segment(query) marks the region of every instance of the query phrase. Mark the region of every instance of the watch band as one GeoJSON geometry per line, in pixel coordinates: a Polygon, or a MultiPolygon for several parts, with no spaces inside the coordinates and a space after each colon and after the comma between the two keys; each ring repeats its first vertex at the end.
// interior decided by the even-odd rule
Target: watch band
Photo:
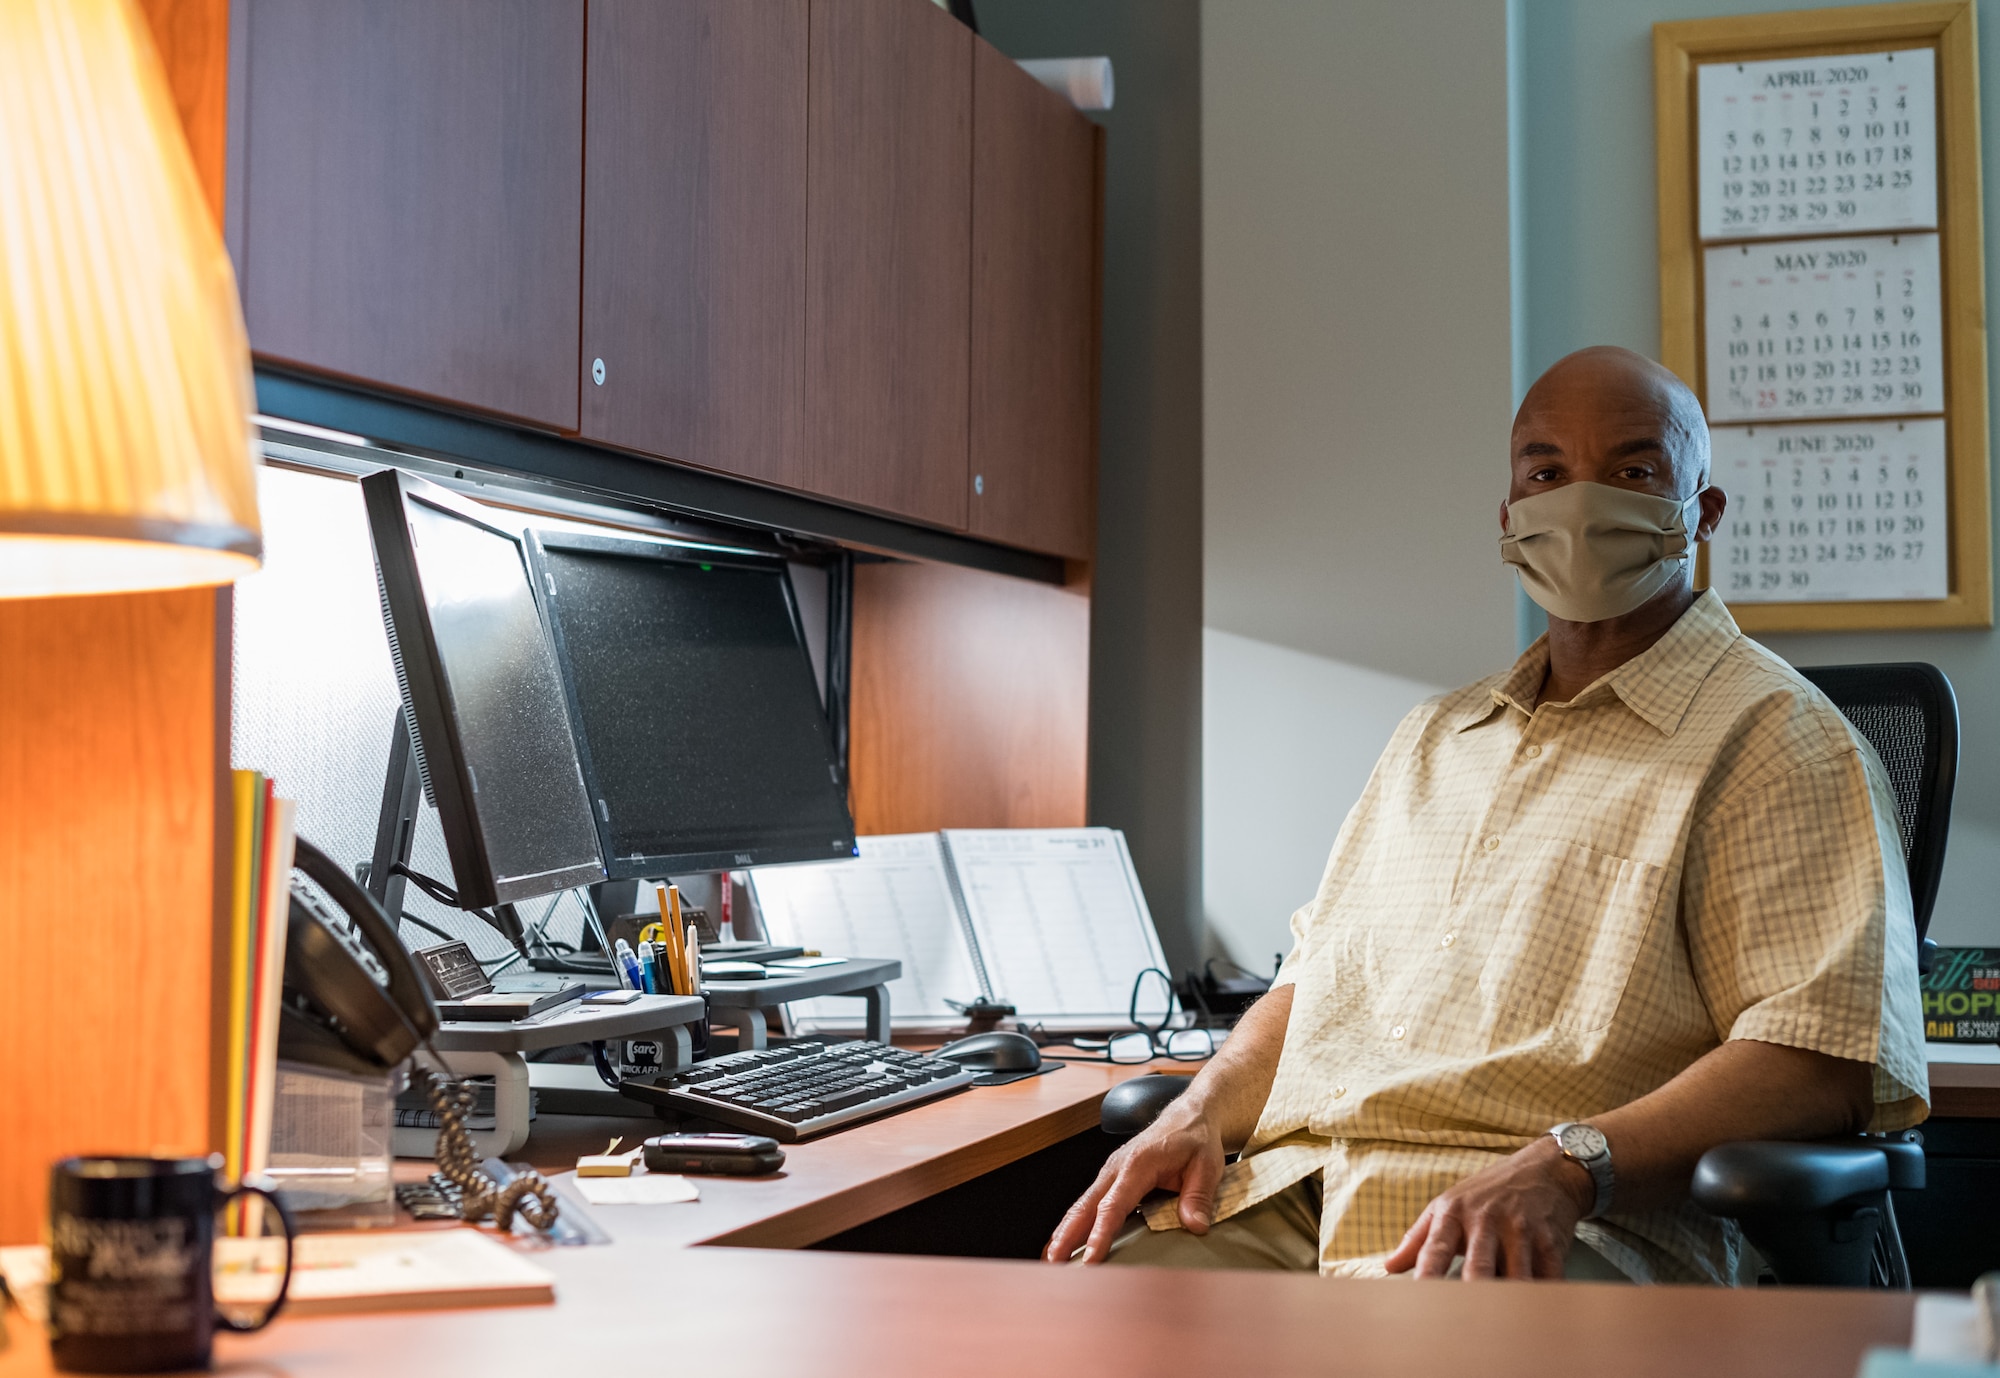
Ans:
{"type": "Polygon", "coordinates": [[[1572,1121],[1556,1125],[1549,1132],[1563,1156],[1577,1163],[1588,1171],[1595,1187],[1595,1200],[1583,1218],[1594,1219],[1607,1214],[1613,1195],[1615,1177],[1608,1141],[1599,1129],[1585,1123],[1572,1121]],[[1566,1132],[1573,1129],[1587,1130],[1595,1151],[1578,1151],[1572,1148],[1566,1132]]]}

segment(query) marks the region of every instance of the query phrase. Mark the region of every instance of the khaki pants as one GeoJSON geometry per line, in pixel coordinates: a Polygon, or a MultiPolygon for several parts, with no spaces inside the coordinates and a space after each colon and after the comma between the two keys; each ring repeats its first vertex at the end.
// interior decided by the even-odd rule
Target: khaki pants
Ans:
{"type": "MultiPolygon", "coordinates": [[[[1205,1236],[1183,1230],[1153,1231],[1136,1215],[1113,1244],[1108,1261],[1115,1264],[1184,1268],[1249,1268],[1315,1272],[1319,1266],[1320,1186],[1316,1178],[1309,1178],[1212,1226],[1205,1236]]],[[[1628,1278],[1597,1253],[1580,1242],[1573,1242],[1565,1268],[1565,1279],[1627,1282],[1628,1278]]],[[[1451,1271],[1455,1276],[1463,1260],[1456,1260],[1451,1271]]]]}

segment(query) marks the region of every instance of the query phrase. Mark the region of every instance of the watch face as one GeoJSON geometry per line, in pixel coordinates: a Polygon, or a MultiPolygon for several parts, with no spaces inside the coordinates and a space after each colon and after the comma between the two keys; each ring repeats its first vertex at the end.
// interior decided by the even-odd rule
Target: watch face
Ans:
{"type": "Polygon", "coordinates": [[[1574,1123],[1567,1126],[1562,1130],[1559,1141],[1564,1151],[1571,1157],[1583,1160],[1594,1159],[1608,1152],[1608,1141],[1601,1131],[1589,1124],[1574,1123]]]}

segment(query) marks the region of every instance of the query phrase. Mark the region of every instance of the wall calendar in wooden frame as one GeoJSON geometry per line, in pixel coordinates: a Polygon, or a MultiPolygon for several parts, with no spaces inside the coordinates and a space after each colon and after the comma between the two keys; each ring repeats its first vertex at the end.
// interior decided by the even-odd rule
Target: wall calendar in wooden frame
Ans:
{"type": "Polygon", "coordinates": [[[1984,275],[1974,0],[1904,3],[1672,22],[1654,26],[1663,361],[1700,395],[1711,425],[1714,481],[1730,498],[1722,529],[1702,552],[1697,579],[1721,592],[1740,625],[1750,633],[1993,626],[1984,275]]]}

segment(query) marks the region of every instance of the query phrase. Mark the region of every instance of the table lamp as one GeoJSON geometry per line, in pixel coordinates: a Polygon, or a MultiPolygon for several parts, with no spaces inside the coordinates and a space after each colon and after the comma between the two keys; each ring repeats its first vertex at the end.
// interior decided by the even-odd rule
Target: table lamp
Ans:
{"type": "Polygon", "coordinates": [[[0,0],[0,599],[225,584],[258,568],[261,545],[249,420],[253,397],[248,350],[229,259],[202,191],[150,32],[131,0],[0,0]]]}

